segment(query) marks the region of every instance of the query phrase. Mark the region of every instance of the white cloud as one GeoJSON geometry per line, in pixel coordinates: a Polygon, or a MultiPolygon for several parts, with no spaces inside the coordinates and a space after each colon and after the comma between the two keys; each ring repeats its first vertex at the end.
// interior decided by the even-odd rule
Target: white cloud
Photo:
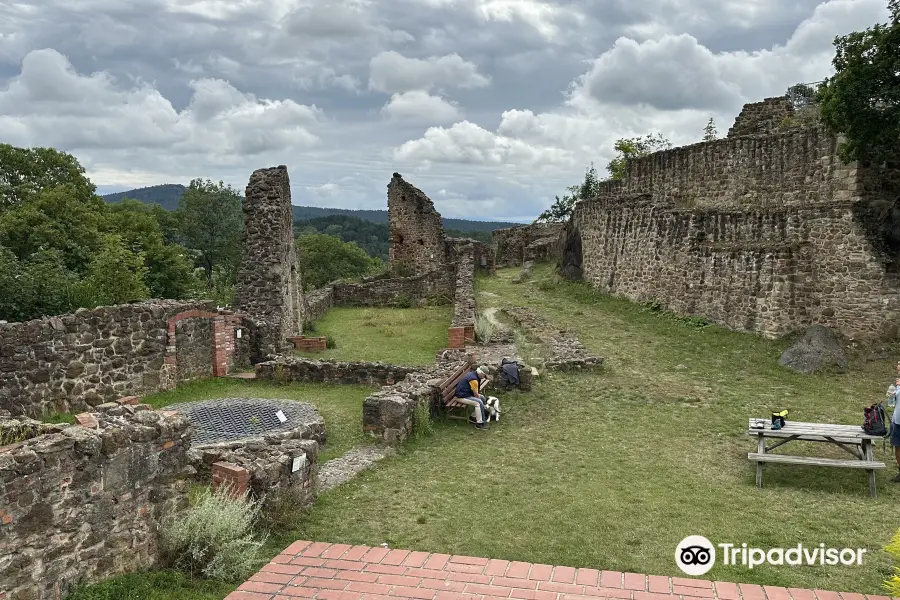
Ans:
{"type": "Polygon", "coordinates": [[[382,113],[387,119],[400,120],[415,123],[441,124],[452,122],[459,118],[460,112],[456,106],[438,96],[431,95],[424,91],[416,90],[399,94],[393,94],[392,98],[382,109],[382,113]]]}
{"type": "Polygon", "coordinates": [[[165,148],[171,154],[252,155],[283,148],[308,148],[320,141],[311,130],[319,122],[320,112],[315,106],[300,105],[292,100],[257,99],[254,95],[241,92],[224,80],[200,79],[189,82],[192,92],[190,104],[180,112],[153,87],[147,84],[123,88],[105,72],[82,75],[77,73],[65,57],[51,49],[32,51],[23,60],[21,72],[0,94],[0,110],[4,131],[13,131],[14,143],[25,145],[47,145],[67,149],[142,149],[165,148]]]}
{"type": "Polygon", "coordinates": [[[429,90],[442,86],[462,88],[477,88],[489,85],[490,80],[479,73],[476,65],[463,59],[457,54],[422,59],[408,58],[394,51],[384,51],[371,58],[370,69],[369,89],[387,93],[406,92],[416,90],[429,90]]]}

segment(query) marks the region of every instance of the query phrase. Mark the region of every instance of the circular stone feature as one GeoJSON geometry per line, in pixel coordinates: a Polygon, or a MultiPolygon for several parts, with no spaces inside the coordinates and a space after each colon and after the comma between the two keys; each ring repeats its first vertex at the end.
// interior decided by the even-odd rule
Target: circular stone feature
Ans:
{"type": "Polygon", "coordinates": [[[191,446],[232,441],[294,430],[302,426],[312,427],[323,424],[323,419],[312,405],[297,401],[276,399],[227,398],[183,403],[171,408],[183,414],[190,422],[194,429],[191,446]],[[282,422],[278,414],[279,410],[287,420],[282,422]]]}

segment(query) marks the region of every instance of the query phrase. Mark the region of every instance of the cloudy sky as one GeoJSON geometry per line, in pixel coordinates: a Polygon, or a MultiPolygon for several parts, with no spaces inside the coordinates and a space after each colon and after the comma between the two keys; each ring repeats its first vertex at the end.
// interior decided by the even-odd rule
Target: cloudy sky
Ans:
{"type": "Polygon", "coordinates": [[[862,29],[887,18],[886,0],[370,0],[7,0],[0,2],[0,142],[21,146],[52,146],[76,154],[102,193],[161,183],[186,183],[196,177],[227,181],[242,190],[253,169],[281,164],[289,167],[294,204],[354,208],[385,208],[387,183],[395,170],[427,193],[444,216],[491,220],[530,221],[569,185],[577,183],[592,160],[602,172],[617,138],[661,131],[677,145],[698,141],[710,116],[723,137],[744,103],[783,93],[793,83],[818,81],[829,75],[835,35],[862,29]]]}

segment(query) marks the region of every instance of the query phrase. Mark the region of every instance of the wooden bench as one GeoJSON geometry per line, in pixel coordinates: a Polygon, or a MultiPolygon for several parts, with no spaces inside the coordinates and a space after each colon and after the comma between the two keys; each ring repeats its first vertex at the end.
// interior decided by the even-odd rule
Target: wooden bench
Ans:
{"type": "Polygon", "coordinates": [[[769,463],[861,469],[867,471],[870,495],[874,497],[877,493],[875,470],[885,468],[885,463],[874,460],[874,443],[883,438],[866,434],[860,426],[797,422],[788,421],[783,428],[773,431],[767,423],[762,429],[754,427],[756,419],[750,418],[747,434],[757,438],[757,452],[748,454],[748,459],[756,463],[756,486],[762,487],[763,463],[769,463]],[[836,459],[801,455],[771,454],[771,451],[792,441],[822,442],[837,447],[851,455],[852,459],[836,459]],[[767,447],[767,440],[777,440],[767,447]]]}
{"type": "Polygon", "coordinates": [[[467,411],[471,406],[458,401],[455,396],[455,389],[460,380],[471,370],[471,366],[467,361],[458,367],[449,377],[442,382],[440,386],[441,400],[441,405],[444,411],[447,411],[450,418],[455,418],[468,419],[467,411]],[[463,415],[450,414],[450,411],[457,411],[462,409],[463,415]]]}

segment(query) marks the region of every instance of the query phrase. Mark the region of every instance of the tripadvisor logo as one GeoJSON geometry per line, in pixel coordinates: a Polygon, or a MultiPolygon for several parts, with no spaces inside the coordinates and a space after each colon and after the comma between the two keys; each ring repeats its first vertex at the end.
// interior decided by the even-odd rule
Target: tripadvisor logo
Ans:
{"type": "Polygon", "coordinates": [[[750,547],[745,543],[738,545],[731,543],[722,543],[715,545],[703,536],[692,535],[681,541],[676,548],[675,557],[676,563],[683,572],[690,576],[700,576],[710,571],[716,563],[717,546],[721,552],[721,563],[728,566],[739,565],[751,569],[764,564],[778,566],[786,565],[791,566],[838,566],[862,566],[863,555],[868,551],[863,548],[827,548],[824,543],[809,547],[802,544],[789,548],[772,548],[767,550],[750,547]]]}

